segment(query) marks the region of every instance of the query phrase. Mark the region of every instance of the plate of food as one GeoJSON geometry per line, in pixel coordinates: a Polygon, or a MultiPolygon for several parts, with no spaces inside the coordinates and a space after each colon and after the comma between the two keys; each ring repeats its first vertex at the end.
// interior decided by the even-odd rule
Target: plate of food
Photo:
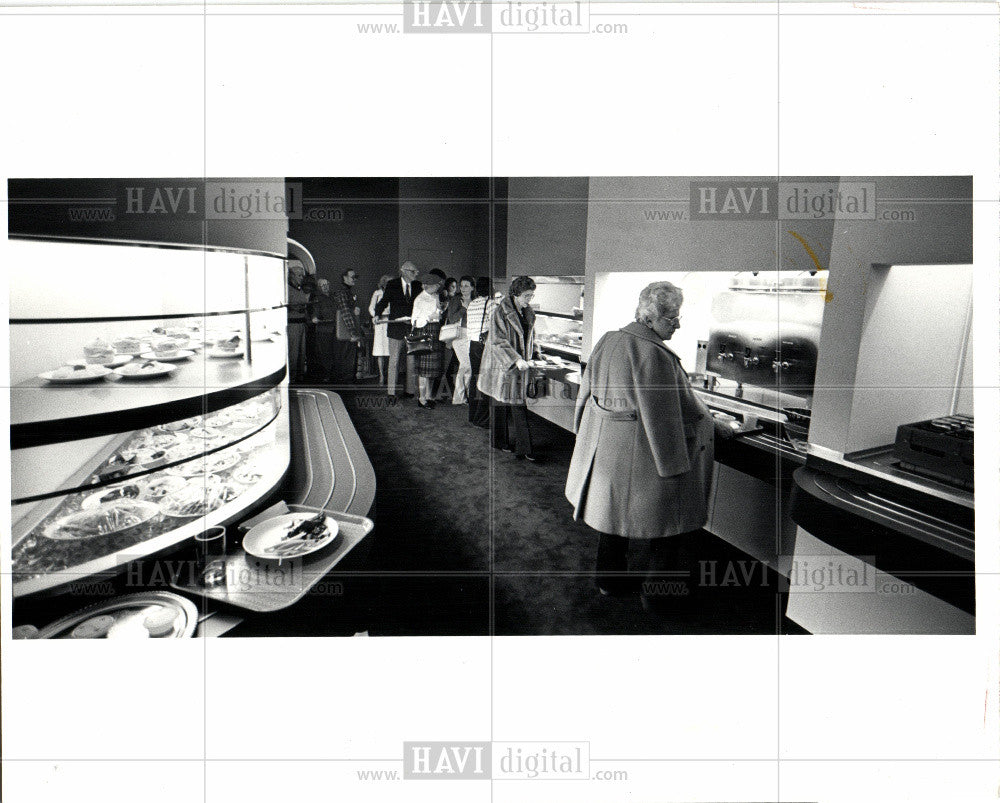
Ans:
{"type": "Polygon", "coordinates": [[[184,488],[163,497],[160,502],[159,509],[168,516],[180,518],[193,518],[203,516],[234,500],[242,493],[242,489],[223,483],[210,483],[195,482],[187,484],[184,488]]]}
{"type": "Polygon", "coordinates": [[[207,465],[211,473],[221,473],[229,470],[241,463],[244,458],[237,452],[230,452],[213,455],[208,458],[207,465]]]}
{"type": "Polygon", "coordinates": [[[67,366],[76,366],[99,365],[111,369],[119,367],[128,363],[133,359],[131,355],[114,355],[108,359],[108,361],[99,363],[82,359],[69,360],[64,364],[67,366]]]}
{"type": "Polygon", "coordinates": [[[177,349],[162,349],[159,351],[143,352],[140,356],[142,359],[151,361],[174,362],[178,362],[186,360],[195,355],[194,351],[177,349]]]}
{"type": "Polygon", "coordinates": [[[263,469],[255,462],[250,464],[241,466],[232,472],[231,479],[234,481],[247,486],[254,485],[262,479],[264,475],[263,469]]]}
{"type": "Polygon", "coordinates": [[[190,439],[197,439],[202,441],[215,440],[222,437],[222,432],[212,427],[206,426],[195,426],[186,433],[190,439]]]}
{"type": "Polygon", "coordinates": [[[136,499],[141,497],[141,486],[135,483],[127,483],[119,485],[109,486],[90,494],[82,502],[80,507],[84,510],[91,510],[105,503],[126,499],[136,499]]]}
{"type": "Polygon", "coordinates": [[[171,592],[157,590],[107,599],[65,617],[42,629],[35,637],[41,639],[119,639],[186,638],[194,635],[198,620],[198,608],[193,602],[171,592]]]}
{"type": "Polygon", "coordinates": [[[165,376],[170,374],[177,370],[178,366],[173,364],[162,363],[155,360],[146,360],[139,362],[131,362],[118,368],[114,369],[113,373],[124,379],[141,379],[165,376]]]}
{"type": "Polygon", "coordinates": [[[244,349],[237,349],[232,351],[219,349],[216,347],[211,347],[206,353],[210,358],[219,359],[230,359],[241,358],[246,355],[244,349]]]}
{"type": "Polygon", "coordinates": [[[247,532],[242,541],[244,550],[251,556],[267,560],[282,560],[302,557],[316,552],[329,546],[336,540],[339,533],[338,521],[321,512],[317,514],[299,512],[286,514],[269,519],[256,525],[247,532]]]}
{"type": "Polygon", "coordinates": [[[119,534],[147,523],[160,513],[160,507],[150,502],[133,499],[119,499],[60,518],[43,529],[43,535],[52,540],[75,541],[85,540],[97,537],[119,534]]]}
{"type": "Polygon", "coordinates": [[[146,501],[157,502],[167,495],[177,492],[187,485],[187,481],[182,477],[170,474],[163,474],[152,479],[141,488],[139,498],[146,501]]]}
{"type": "Polygon", "coordinates": [[[101,365],[87,364],[66,365],[56,369],[39,374],[39,378],[54,384],[76,384],[96,381],[102,379],[112,373],[111,369],[101,365]]]}
{"type": "Polygon", "coordinates": [[[202,442],[195,440],[187,440],[166,451],[166,458],[168,462],[173,463],[197,456],[203,455],[205,451],[205,447],[202,442]]]}

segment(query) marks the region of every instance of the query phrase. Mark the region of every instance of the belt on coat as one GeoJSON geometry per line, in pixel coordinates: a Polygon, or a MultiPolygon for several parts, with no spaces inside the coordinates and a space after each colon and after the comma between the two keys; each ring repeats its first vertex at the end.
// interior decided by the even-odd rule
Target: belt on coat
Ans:
{"type": "Polygon", "coordinates": [[[637,414],[635,410],[614,410],[601,406],[597,397],[591,397],[593,404],[593,409],[602,417],[618,421],[632,421],[637,420],[637,414]]]}

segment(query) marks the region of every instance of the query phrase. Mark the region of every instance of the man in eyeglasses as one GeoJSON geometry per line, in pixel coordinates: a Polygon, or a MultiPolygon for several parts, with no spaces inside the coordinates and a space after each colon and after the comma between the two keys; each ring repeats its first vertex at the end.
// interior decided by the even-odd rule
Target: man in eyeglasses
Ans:
{"type": "Polygon", "coordinates": [[[376,316],[388,315],[387,337],[389,348],[389,354],[387,374],[387,393],[390,398],[396,398],[400,359],[405,356],[406,363],[406,390],[400,395],[405,398],[414,396],[416,392],[416,359],[411,355],[406,355],[405,335],[411,330],[410,318],[414,300],[422,292],[422,285],[417,279],[420,271],[412,261],[406,261],[399,267],[400,278],[392,280],[386,285],[384,293],[375,308],[376,316]]]}

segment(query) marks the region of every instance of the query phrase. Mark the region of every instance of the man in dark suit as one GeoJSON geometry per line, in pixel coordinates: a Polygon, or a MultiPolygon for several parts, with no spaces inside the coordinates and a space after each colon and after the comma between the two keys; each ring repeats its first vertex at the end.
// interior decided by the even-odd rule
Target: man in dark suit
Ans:
{"type": "Polygon", "coordinates": [[[416,361],[414,357],[406,354],[406,344],[404,338],[411,328],[409,320],[401,321],[396,319],[407,318],[412,314],[413,301],[422,290],[422,285],[417,279],[419,272],[416,266],[410,261],[405,261],[400,268],[400,278],[392,280],[386,285],[384,293],[375,308],[376,316],[381,316],[387,309],[389,319],[387,334],[389,349],[387,391],[390,398],[395,398],[398,381],[399,362],[402,356],[406,355],[406,392],[400,395],[411,398],[416,392],[416,361]]]}

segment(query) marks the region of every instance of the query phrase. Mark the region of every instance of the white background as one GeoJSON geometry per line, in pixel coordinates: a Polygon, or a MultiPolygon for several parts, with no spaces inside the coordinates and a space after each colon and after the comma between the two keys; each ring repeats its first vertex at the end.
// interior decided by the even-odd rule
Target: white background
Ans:
{"type": "MultiPolygon", "coordinates": [[[[4,124],[0,129],[2,177],[117,176],[773,175],[975,175],[976,413],[980,443],[997,443],[997,120],[997,9],[994,5],[869,3],[776,5],[593,4],[590,21],[616,21],[599,13],[627,13],[628,35],[358,35],[358,22],[398,21],[398,16],[363,18],[361,7],[212,10],[207,18],[200,9],[6,11],[0,29],[4,124]]],[[[3,799],[11,803],[64,799],[258,801],[315,799],[352,801],[993,800],[998,794],[997,639],[997,449],[977,454],[978,628],[977,637],[743,637],[222,640],[132,645],[9,642],[9,542],[3,548],[3,799]],[[590,741],[591,769],[627,769],[629,782],[361,782],[357,769],[399,768],[403,740],[590,741]],[[288,691],[283,679],[305,672],[312,680],[302,692],[288,691]]],[[[393,16],[400,8],[378,3],[366,9],[393,16]]]]}

